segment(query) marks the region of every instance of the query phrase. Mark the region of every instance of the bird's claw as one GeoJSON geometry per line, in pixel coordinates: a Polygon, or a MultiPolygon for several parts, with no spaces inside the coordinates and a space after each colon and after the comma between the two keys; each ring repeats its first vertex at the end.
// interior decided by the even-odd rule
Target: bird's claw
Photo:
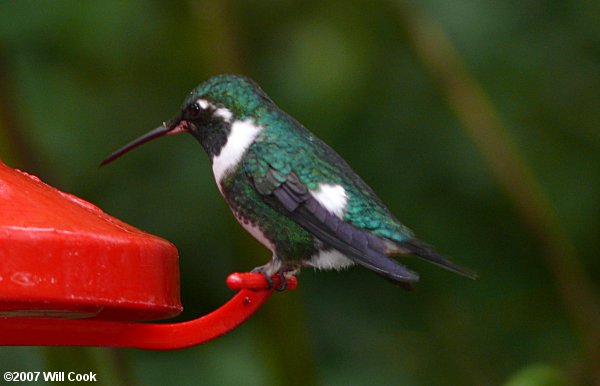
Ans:
{"type": "Polygon", "coordinates": [[[279,285],[278,288],[275,288],[276,291],[281,292],[285,291],[287,288],[287,278],[286,278],[284,273],[282,272],[278,272],[279,281],[279,285]]]}
{"type": "Polygon", "coordinates": [[[265,289],[269,290],[273,289],[278,292],[281,292],[286,290],[288,285],[284,272],[279,272],[276,274],[279,280],[279,286],[276,288],[274,288],[274,282],[272,277],[268,275],[265,271],[261,270],[258,270],[254,271],[253,269],[253,272],[257,272],[261,274],[265,279],[267,283],[267,288],[265,289]]]}

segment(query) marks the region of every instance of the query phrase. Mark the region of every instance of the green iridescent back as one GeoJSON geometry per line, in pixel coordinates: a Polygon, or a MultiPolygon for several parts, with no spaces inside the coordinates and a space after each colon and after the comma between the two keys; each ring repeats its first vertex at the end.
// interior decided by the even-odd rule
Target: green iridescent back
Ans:
{"type": "MultiPolygon", "coordinates": [[[[368,230],[377,235],[399,242],[414,238],[412,231],[401,224],[383,204],[373,191],[350,167],[336,152],[289,115],[278,108],[257,84],[247,78],[237,75],[220,75],[212,78],[196,88],[185,101],[185,105],[200,97],[227,108],[240,120],[251,118],[255,119],[257,124],[265,128],[250,148],[242,166],[245,172],[259,179],[265,177],[270,168],[276,171],[281,184],[288,174],[295,173],[310,190],[317,190],[320,183],[342,184],[349,198],[344,216],[344,220],[359,228],[368,230]]],[[[277,186],[275,180],[273,188],[277,186]]]]}

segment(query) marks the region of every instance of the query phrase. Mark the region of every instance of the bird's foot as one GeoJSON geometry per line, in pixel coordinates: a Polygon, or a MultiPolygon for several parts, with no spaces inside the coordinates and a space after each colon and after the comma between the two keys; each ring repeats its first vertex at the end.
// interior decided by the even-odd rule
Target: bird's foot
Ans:
{"type": "Polygon", "coordinates": [[[274,288],[275,290],[276,291],[281,292],[286,290],[287,286],[287,278],[285,277],[285,273],[281,271],[276,273],[276,275],[278,279],[279,284],[275,289],[274,286],[274,281],[272,276],[271,276],[266,272],[262,270],[258,270],[254,271],[253,269],[253,272],[257,272],[263,275],[263,276],[267,282],[268,286],[267,289],[269,290],[274,288]]]}
{"type": "Polygon", "coordinates": [[[288,280],[286,276],[286,271],[278,271],[272,276],[268,274],[267,270],[264,269],[264,267],[257,267],[250,272],[260,273],[265,279],[267,283],[267,289],[269,290],[274,288],[276,291],[281,292],[286,290],[288,285],[288,280]],[[274,286],[275,284],[273,278],[275,275],[278,280],[278,285],[275,289],[274,286]]]}
{"type": "Polygon", "coordinates": [[[283,263],[281,259],[274,255],[271,261],[265,265],[254,268],[252,272],[258,273],[262,274],[268,284],[267,290],[273,289],[278,292],[285,291],[288,287],[288,280],[293,276],[300,272],[300,265],[289,262],[283,263]],[[275,284],[278,287],[274,288],[275,284]],[[274,283],[274,279],[276,279],[274,283]]]}
{"type": "Polygon", "coordinates": [[[282,271],[281,271],[277,273],[277,275],[279,279],[279,284],[278,288],[275,288],[276,291],[281,292],[286,290],[287,286],[287,279],[284,272],[282,271]]]}

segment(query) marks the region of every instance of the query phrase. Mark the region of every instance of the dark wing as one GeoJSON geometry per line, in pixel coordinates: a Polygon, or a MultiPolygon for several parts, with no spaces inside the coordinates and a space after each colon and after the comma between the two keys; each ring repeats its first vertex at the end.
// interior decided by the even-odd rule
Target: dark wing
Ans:
{"type": "Polygon", "coordinates": [[[472,279],[475,279],[479,276],[475,273],[458,265],[447,259],[434,250],[433,247],[417,239],[413,239],[405,241],[399,242],[398,245],[403,253],[417,256],[449,271],[459,274],[472,279]]]}
{"type": "Polygon", "coordinates": [[[419,280],[419,276],[386,255],[386,243],[382,238],[360,229],[344,221],[328,211],[310,194],[309,190],[298,178],[294,173],[283,175],[270,167],[267,172],[259,176],[255,174],[251,176],[258,192],[273,198],[276,206],[288,216],[325,244],[337,250],[355,262],[374,271],[384,277],[398,283],[413,283],[419,280]]]}

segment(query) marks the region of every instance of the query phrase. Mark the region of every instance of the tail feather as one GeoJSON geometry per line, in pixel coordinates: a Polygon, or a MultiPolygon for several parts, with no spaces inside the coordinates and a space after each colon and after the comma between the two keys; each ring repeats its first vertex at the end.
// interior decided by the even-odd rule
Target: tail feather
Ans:
{"type": "Polygon", "coordinates": [[[450,261],[434,250],[433,247],[417,239],[413,239],[408,241],[400,242],[399,244],[402,250],[402,252],[415,255],[434,264],[453,272],[472,279],[476,279],[478,276],[476,273],[462,267],[450,261]]]}

